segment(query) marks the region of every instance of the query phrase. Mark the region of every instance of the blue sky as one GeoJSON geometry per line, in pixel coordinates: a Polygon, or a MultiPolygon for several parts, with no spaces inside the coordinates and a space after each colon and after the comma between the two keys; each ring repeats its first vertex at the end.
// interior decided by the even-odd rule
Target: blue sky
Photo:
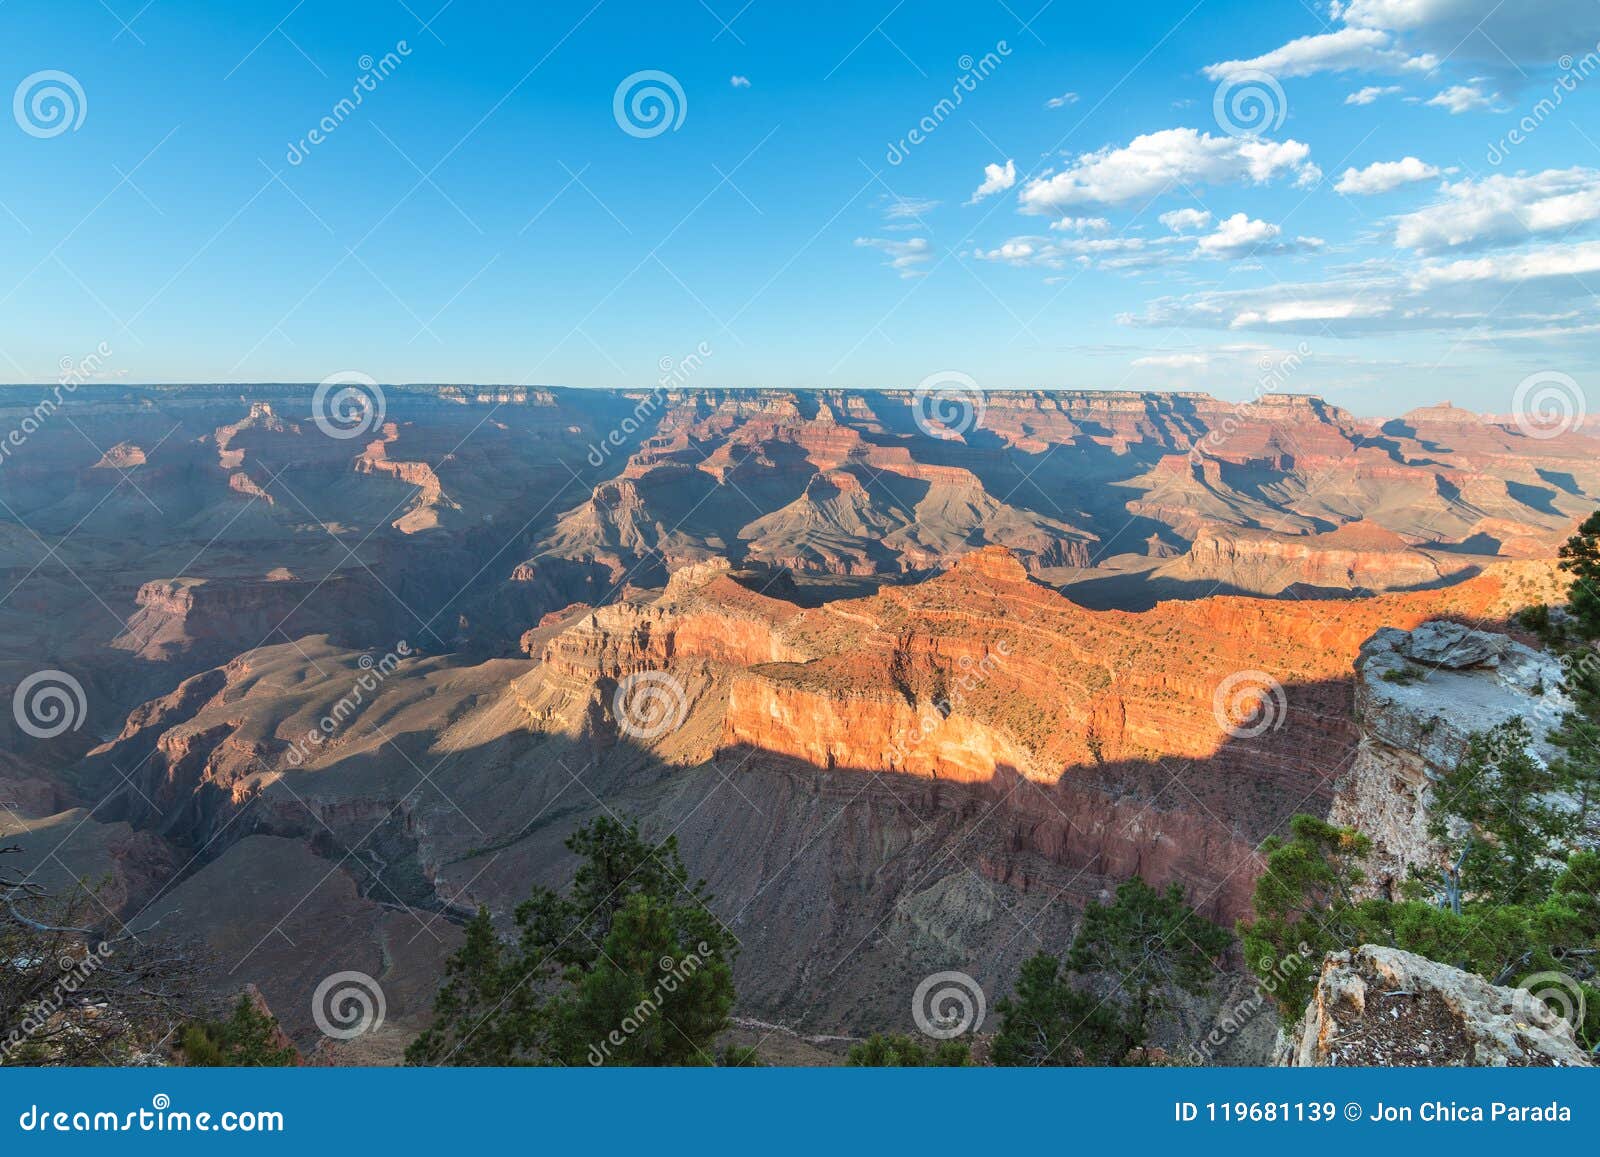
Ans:
{"type": "Polygon", "coordinates": [[[1349,7],[1216,1],[1107,7],[1034,0],[785,4],[776,0],[508,5],[459,0],[252,2],[11,0],[0,7],[0,78],[16,98],[0,137],[0,381],[39,382],[104,344],[106,372],[128,381],[313,381],[351,369],[387,381],[643,386],[703,343],[712,351],[694,385],[908,387],[935,371],[959,370],[986,387],[1192,388],[1243,400],[1292,353],[1283,388],[1322,394],[1359,413],[1390,413],[1442,398],[1506,413],[1518,381],[1537,371],[1569,374],[1594,397],[1600,205],[1600,7],[1591,0],[1355,0],[1349,7]],[[626,131],[613,112],[619,83],[644,69],[668,74],[682,93],[681,124],[653,136],[626,131]],[[46,70],[70,76],[71,128],[28,102],[46,70]],[[359,107],[336,110],[367,76],[359,107]],[[323,117],[336,127],[307,144],[323,117]]]}

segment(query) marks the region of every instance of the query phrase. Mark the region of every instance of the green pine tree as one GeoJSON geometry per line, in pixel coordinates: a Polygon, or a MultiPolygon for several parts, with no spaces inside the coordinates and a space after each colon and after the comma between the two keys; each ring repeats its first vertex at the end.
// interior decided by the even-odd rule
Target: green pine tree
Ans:
{"type": "Polygon", "coordinates": [[[1560,548],[1561,568],[1574,574],[1574,581],[1568,595],[1569,605],[1581,634],[1588,639],[1600,638],[1600,511],[1596,511],[1581,524],[1578,531],[1560,548]]]}
{"type": "Polygon", "coordinates": [[[711,914],[704,882],[690,879],[673,836],[656,848],[642,838],[636,824],[601,817],[570,835],[566,847],[583,858],[566,895],[538,888],[514,912],[515,941],[504,942],[485,911],[468,925],[466,942],[448,961],[432,1024],[407,1051],[407,1063],[446,1065],[587,1064],[656,1065],[712,1063],[716,1037],[726,1029],[733,1001],[732,966],[739,946],[731,933],[711,914]]]}
{"type": "Polygon", "coordinates": [[[1179,992],[1200,995],[1217,975],[1220,959],[1232,941],[1227,931],[1197,916],[1185,902],[1182,887],[1175,883],[1160,891],[1136,877],[1119,885],[1112,904],[1090,904],[1065,963],[1072,971],[1114,981],[1113,997],[1122,1009],[1124,1053],[1145,1046],[1155,1017],[1174,1011],[1183,1017],[1176,999],[1179,992]]]}
{"type": "Polygon", "coordinates": [[[179,1036],[179,1048],[184,1066],[191,1067],[284,1067],[298,1065],[300,1056],[292,1044],[286,1044],[275,1018],[260,1008],[249,994],[240,994],[227,1019],[219,1021],[195,1021],[184,1025],[179,1036]]]}
{"type": "Polygon", "coordinates": [[[1357,890],[1366,878],[1361,865],[1370,850],[1371,840],[1353,829],[1338,827],[1310,815],[1298,814],[1291,818],[1289,838],[1269,837],[1262,845],[1265,867],[1252,897],[1253,921],[1236,926],[1247,963],[1276,1001],[1285,1019],[1298,1019],[1310,1000],[1324,954],[1359,945],[1364,922],[1356,902],[1357,890]]]}
{"type": "Polygon", "coordinates": [[[1437,784],[1429,812],[1429,833],[1458,867],[1460,897],[1504,904],[1534,904],[1548,894],[1560,865],[1552,857],[1564,854],[1564,841],[1573,833],[1573,818],[1569,810],[1548,798],[1562,786],[1560,776],[1529,752],[1530,732],[1519,717],[1472,737],[1463,760],[1437,784]]]}
{"type": "Polygon", "coordinates": [[[846,1065],[860,1067],[965,1067],[971,1065],[970,1048],[966,1041],[948,1040],[934,1042],[931,1048],[915,1038],[899,1034],[872,1034],[866,1041],[850,1046],[846,1065]]]}
{"type": "Polygon", "coordinates": [[[1074,985],[1058,958],[1042,951],[1024,962],[1014,992],[996,1004],[1000,1024],[989,1054],[995,1066],[1062,1066],[1079,1064],[1106,1065],[1119,1062],[1125,1033],[1115,1006],[1074,985]]]}

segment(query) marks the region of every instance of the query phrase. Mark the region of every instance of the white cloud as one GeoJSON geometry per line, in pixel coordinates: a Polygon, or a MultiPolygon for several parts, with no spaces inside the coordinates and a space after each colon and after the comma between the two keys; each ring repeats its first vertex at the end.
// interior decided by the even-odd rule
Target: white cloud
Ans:
{"type": "Polygon", "coordinates": [[[983,182],[974,192],[967,204],[971,205],[993,194],[1012,188],[1016,181],[1015,163],[1009,158],[1003,166],[993,163],[986,165],[984,170],[985,178],[983,182]]]}
{"type": "Polygon", "coordinates": [[[1281,79],[1323,72],[1358,71],[1380,73],[1431,72],[1445,61],[1478,63],[1498,73],[1519,72],[1522,65],[1548,68],[1561,55],[1600,41],[1600,7],[1591,0],[1334,0],[1328,10],[1343,26],[1324,33],[1304,36],[1254,58],[1221,62],[1205,69],[1210,80],[1222,80],[1249,70],[1266,71],[1281,79]]]}
{"type": "Polygon", "coordinates": [[[745,88],[747,89],[751,87],[751,83],[748,77],[741,75],[733,75],[730,79],[731,86],[735,88],[745,88]]]}
{"type": "Polygon", "coordinates": [[[1295,140],[1275,142],[1253,137],[1214,136],[1188,128],[1173,128],[1135,137],[1127,146],[1105,148],[1081,155],[1065,171],[1027,183],[1019,197],[1023,213],[1048,214],[1084,204],[1113,204],[1155,197],[1181,182],[1188,186],[1247,182],[1261,184],[1292,173],[1302,182],[1319,178],[1321,173],[1309,161],[1310,147],[1295,140]]]}
{"type": "Polygon", "coordinates": [[[1075,92],[1067,92],[1055,97],[1051,98],[1045,102],[1045,108],[1054,109],[1072,104],[1077,103],[1080,98],[1079,94],[1075,92]]]}
{"type": "Polygon", "coordinates": [[[1053,231],[1079,233],[1104,233],[1109,231],[1111,227],[1109,220],[1104,217],[1075,217],[1069,216],[1052,223],[1049,228],[1053,231]]]}
{"type": "Polygon", "coordinates": [[[1172,354],[1149,355],[1133,359],[1131,365],[1135,367],[1148,367],[1174,369],[1206,368],[1212,359],[1205,353],[1176,353],[1172,354]]]}
{"type": "Polygon", "coordinates": [[[1376,162],[1363,169],[1348,168],[1335,185],[1335,192],[1348,195],[1373,195],[1389,192],[1405,184],[1440,177],[1440,169],[1411,156],[1407,156],[1397,162],[1376,162]]]}
{"type": "Polygon", "coordinates": [[[903,197],[896,195],[888,199],[883,210],[885,218],[891,221],[916,220],[926,216],[939,206],[940,202],[933,199],[917,197],[903,197]]]}
{"type": "Polygon", "coordinates": [[[1253,219],[1241,212],[1219,222],[1215,231],[1199,239],[1196,250],[1197,255],[1221,259],[1230,259],[1255,255],[1273,255],[1314,250],[1324,245],[1320,239],[1308,237],[1281,239],[1281,227],[1259,219],[1253,219]]]}
{"type": "Polygon", "coordinates": [[[1163,213],[1159,217],[1160,222],[1175,233],[1191,233],[1199,231],[1209,225],[1212,215],[1209,211],[1191,208],[1184,208],[1163,213]]]}
{"type": "Polygon", "coordinates": [[[932,258],[931,246],[926,238],[916,237],[902,241],[889,239],[858,237],[853,243],[858,247],[875,249],[885,254],[888,259],[885,264],[899,272],[901,278],[910,278],[924,275],[926,270],[918,268],[932,258]]]}
{"type": "Polygon", "coordinates": [[[1480,87],[1480,81],[1475,79],[1472,83],[1451,86],[1441,91],[1424,103],[1429,106],[1445,108],[1453,115],[1460,115],[1467,112],[1483,109],[1491,109],[1500,98],[1498,93],[1488,94],[1480,87]]]}
{"type": "Polygon", "coordinates": [[[1120,320],[1130,325],[1266,332],[1324,333],[1344,337],[1425,331],[1451,332],[1481,339],[1578,336],[1592,332],[1600,316],[1584,282],[1600,272],[1600,240],[1575,245],[1556,243],[1455,261],[1425,260],[1397,268],[1360,267],[1313,282],[1289,283],[1230,291],[1211,290],[1155,299],[1140,313],[1123,315],[1120,320]]]}
{"type": "Polygon", "coordinates": [[[1399,86],[1366,86],[1346,96],[1344,104],[1352,106],[1361,106],[1370,105],[1382,97],[1397,94],[1403,91],[1399,86]]]}
{"type": "Polygon", "coordinates": [[[1349,27],[1387,31],[1403,38],[1418,49],[1445,55],[1455,60],[1481,60],[1503,68],[1509,59],[1523,64],[1548,65],[1578,44],[1593,45],[1600,36],[1600,7],[1588,0],[1352,0],[1333,12],[1349,27]]]}
{"type": "Polygon", "coordinates": [[[1278,48],[1254,58],[1222,62],[1207,66],[1204,71],[1209,80],[1220,81],[1248,72],[1265,72],[1277,78],[1303,77],[1323,72],[1362,71],[1389,72],[1430,71],[1440,63],[1431,55],[1415,56],[1396,46],[1388,33],[1382,30],[1347,27],[1334,32],[1300,37],[1278,48]]]}
{"type": "MultiPolygon", "coordinates": [[[[1271,256],[1314,251],[1324,245],[1320,239],[1309,237],[1284,238],[1280,227],[1238,213],[1219,224],[1215,232],[1199,238],[1192,231],[1149,239],[1137,236],[1055,238],[1035,235],[1013,237],[994,249],[974,249],[969,255],[975,259],[1021,267],[1060,269],[1072,264],[1097,267],[1104,270],[1135,271],[1182,264],[1201,259],[1230,260],[1252,256],[1271,256]]],[[[1210,220],[1210,214],[1192,209],[1175,211],[1182,225],[1203,228],[1210,220]]]]}
{"type": "Polygon", "coordinates": [[[1439,201],[1396,219],[1396,244],[1425,252],[1466,247],[1500,246],[1525,242],[1540,234],[1568,229],[1600,220],[1600,171],[1576,167],[1527,175],[1494,175],[1478,180],[1465,180],[1444,186],[1439,201]]]}
{"type": "Polygon", "coordinates": [[[1576,245],[1548,246],[1521,253],[1505,254],[1443,263],[1428,262],[1412,276],[1411,286],[1418,289],[1472,282],[1523,282],[1556,277],[1580,276],[1600,271],[1600,242],[1592,241],[1576,245]]]}

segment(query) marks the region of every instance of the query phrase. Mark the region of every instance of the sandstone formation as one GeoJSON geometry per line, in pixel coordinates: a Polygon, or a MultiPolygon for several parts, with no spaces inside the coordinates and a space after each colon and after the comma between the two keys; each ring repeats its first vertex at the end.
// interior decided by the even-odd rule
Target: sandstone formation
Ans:
{"type": "MultiPolygon", "coordinates": [[[[345,440],[320,429],[309,386],[95,386],[35,422],[36,390],[0,388],[0,425],[32,428],[0,470],[2,694],[48,667],[82,685],[85,719],[45,739],[0,714],[0,803],[14,804],[69,867],[107,876],[128,913],[175,914],[271,1002],[302,1049],[315,1044],[308,997],[332,963],[382,978],[394,1018],[387,1058],[423,1012],[462,917],[482,904],[503,921],[532,886],[570,880],[569,831],[607,811],[638,816],[652,837],[674,832],[740,942],[741,1014],[829,1033],[901,1023],[908,987],[937,968],[965,968],[998,993],[1029,954],[1068,941],[1079,909],[1130,876],[1180,883],[1204,917],[1229,920],[1248,902],[1260,839],[1296,811],[1363,808],[1404,770],[1421,783],[1451,724],[1403,723],[1405,685],[1350,672],[1362,645],[1384,626],[1409,631],[1443,615],[1491,631],[1521,606],[1560,600],[1552,548],[1600,499],[1594,436],[1535,439],[1451,412],[1362,421],[1316,398],[1277,395],[1238,405],[1198,394],[1022,391],[990,394],[966,429],[929,432],[925,401],[909,391],[616,391],[447,386],[388,388],[383,420],[345,440]],[[653,688],[652,714],[631,718],[625,688],[653,688]]],[[[1519,652],[1469,644],[1488,668],[1442,669],[1432,678],[1495,679],[1519,652]]],[[[1415,643],[1418,656],[1449,659],[1436,631],[1415,643]]],[[[1394,816],[1395,847],[1416,817],[1394,816]]]]}

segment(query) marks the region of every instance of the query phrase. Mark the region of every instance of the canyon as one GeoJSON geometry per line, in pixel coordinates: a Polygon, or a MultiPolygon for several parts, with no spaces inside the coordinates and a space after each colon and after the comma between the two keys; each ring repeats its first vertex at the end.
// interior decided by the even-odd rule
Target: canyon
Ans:
{"type": "MultiPolygon", "coordinates": [[[[254,983],[297,1043],[314,1044],[310,992],[332,971],[361,970],[381,981],[390,1011],[382,1031],[337,1047],[343,1061],[392,1061],[425,1020],[444,960],[479,905],[503,922],[532,886],[571,878],[565,835],[596,815],[634,815],[653,839],[673,834],[739,944],[739,1014],[816,1035],[909,1028],[909,991],[931,971],[962,968],[997,997],[1032,952],[1066,945],[1082,906],[1131,876],[1179,884],[1202,917],[1229,922],[1246,911],[1262,842],[1297,811],[1378,817],[1386,863],[1417,854],[1416,796],[1463,722],[1418,731],[1413,688],[1381,678],[1445,624],[1497,632],[1496,670],[1532,696],[1539,661],[1513,615],[1564,597],[1555,549],[1600,499],[1600,440],[1584,427],[1550,439],[1446,405],[1364,420],[1312,396],[1270,395],[1237,405],[1193,393],[991,392],[960,431],[931,422],[914,392],[387,387],[368,430],[328,432],[308,386],[95,386],[39,413],[41,390],[0,389],[0,428],[27,431],[0,465],[0,614],[9,642],[0,678],[14,711],[0,714],[0,818],[42,882],[105,879],[104,901],[126,917],[162,920],[204,941],[219,993],[254,983]],[[15,704],[39,671],[67,676],[83,694],[66,728],[41,727],[15,704]]],[[[1484,670],[1432,662],[1469,721],[1484,670]]]]}

